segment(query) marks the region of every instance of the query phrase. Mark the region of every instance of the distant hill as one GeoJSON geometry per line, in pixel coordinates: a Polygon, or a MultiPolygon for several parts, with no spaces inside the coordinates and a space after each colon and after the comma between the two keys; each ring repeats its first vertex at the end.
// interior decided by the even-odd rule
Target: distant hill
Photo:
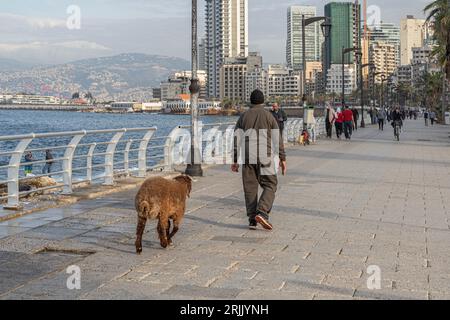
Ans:
{"type": "Polygon", "coordinates": [[[32,65],[21,62],[16,60],[3,58],[0,58],[0,72],[3,71],[14,71],[27,69],[32,67],[32,65]]]}
{"type": "MultiPolygon", "coordinates": [[[[70,97],[75,92],[91,92],[96,100],[138,100],[151,97],[151,88],[159,85],[161,81],[165,80],[172,72],[189,69],[189,61],[178,58],[155,55],[129,53],[113,56],[82,60],[54,66],[24,67],[20,68],[20,62],[15,68],[6,69],[2,68],[2,60],[0,60],[0,92],[22,92],[70,97]]],[[[9,66],[13,66],[14,62],[10,61],[9,66]]],[[[4,66],[8,65],[5,60],[4,66]]]]}

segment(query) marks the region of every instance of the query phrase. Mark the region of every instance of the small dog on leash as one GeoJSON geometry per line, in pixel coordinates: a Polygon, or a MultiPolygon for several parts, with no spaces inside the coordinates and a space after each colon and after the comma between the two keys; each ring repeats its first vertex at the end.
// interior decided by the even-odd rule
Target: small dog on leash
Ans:
{"type": "Polygon", "coordinates": [[[147,219],[158,219],[158,224],[157,229],[161,246],[164,248],[172,244],[172,239],[178,231],[185,213],[186,205],[186,200],[190,195],[192,188],[192,178],[186,175],[181,175],[170,180],[161,177],[151,178],[145,181],[138,192],[135,199],[135,205],[138,217],[137,230],[137,236],[135,244],[137,254],[142,253],[142,236],[146,225],[147,219]],[[169,231],[171,227],[170,218],[173,222],[173,230],[169,231]]]}

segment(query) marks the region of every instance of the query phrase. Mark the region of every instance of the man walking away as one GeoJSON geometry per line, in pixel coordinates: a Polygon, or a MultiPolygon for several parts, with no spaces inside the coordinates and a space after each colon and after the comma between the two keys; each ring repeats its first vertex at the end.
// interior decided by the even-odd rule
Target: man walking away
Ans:
{"type": "MultiPolygon", "coordinates": [[[[234,163],[231,167],[233,172],[239,172],[239,166],[238,162],[240,146],[239,144],[245,143],[245,154],[241,154],[243,162],[242,173],[243,186],[247,212],[249,220],[249,229],[255,230],[258,222],[267,230],[272,230],[273,226],[269,221],[269,215],[272,209],[277,189],[278,181],[276,173],[267,174],[270,168],[275,162],[273,158],[269,160],[270,164],[261,162],[261,156],[258,151],[256,164],[251,163],[251,151],[255,147],[249,145],[250,137],[246,137],[240,141],[235,136],[234,147],[234,163]],[[263,191],[258,201],[258,188],[262,187],[263,191]]],[[[272,130],[279,129],[277,122],[271,114],[264,109],[264,94],[259,90],[255,90],[251,95],[251,108],[240,117],[236,125],[236,130],[241,130],[247,133],[255,129],[258,140],[264,136],[264,132],[267,132],[267,139],[268,155],[269,155],[272,143],[272,130]]],[[[282,174],[286,175],[286,157],[281,133],[279,133],[279,150],[274,151],[279,155],[282,174]]],[[[259,145],[260,143],[253,141],[259,145]]]]}
{"type": "Polygon", "coordinates": [[[343,130],[343,126],[344,118],[340,108],[338,108],[336,114],[335,119],[336,117],[335,121],[336,135],[338,139],[341,139],[341,137],[343,130]]]}
{"type": "Polygon", "coordinates": [[[425,110],[424,114],[425,126],[428,126],[428,122],[429,114],[428,110],[425,110]]]}
{"type": "Polygon", "coordinates": [[[379,130],[384,131],[384,126],[386,118],[387,117],[386,112],[384,108],[383,108],[378,111],[377,119],[378,117],[379,130]]]}
{"type": "Polygon", "coordinates": [[[326,126],[327,138],[331,139],[332,137],[332,126],[336,119],[336,113],[333,108],[329,105],[327,107],[327,111],[325,119],[326,121],[326,126]]]}
{"type": "Polygon", "coordinates": [[[354,107],[352,110],[354,122],[354,129],[357,130],[358,130],[358,126],[359,114],[358,110],[354,107]]]}
{"type": "Polygon", "coordinates": [[[433,111],[431,111],[430,114],[431,125],[434,126],[435,120],[436,122],[436,113],[433,111]]]}
{"type": "Polygon", "coordinates": [[[272,108],[271,112],[278,124],[281,134],[283,134],[285,125],[285,123],[287,120],[287,116],[284,110],[279,107],[278,103],[274,103],[272,107],[272,108]]]}
{"type": "Polygon", "coordinates": [[[53,160],[54,158],[50,150],[46,150],[46,153],[45,158],[46,162],[43,168],[42,173],[43,174],[50,174],[51,172],[51,168],[53,164],[53,160]]]}
{"type": "Polygon", "coordinates": [[[345,106],[345,110],[343,111],[344,129],[344,133],[347,140],[350,140],[352,135],[354,122],[352,109],[351,111],[348,107],[349,106],[345,106]]]}

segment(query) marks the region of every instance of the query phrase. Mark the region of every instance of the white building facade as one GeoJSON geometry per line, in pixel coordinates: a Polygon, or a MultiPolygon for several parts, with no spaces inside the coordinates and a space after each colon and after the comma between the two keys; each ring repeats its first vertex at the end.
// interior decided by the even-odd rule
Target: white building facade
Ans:
{"type": "MultiPolygon", "coordinates": [[[[327,82],[326,89],[328,95],[334,93],[338,94],[342,94],[342,64],[332,64],[327,74],[327,82]]],[[[345,94],[350,95],[357,87],[356,78],[357,80],[356,70],[355,65],[344,65],[344,86],[345,94]]]]}

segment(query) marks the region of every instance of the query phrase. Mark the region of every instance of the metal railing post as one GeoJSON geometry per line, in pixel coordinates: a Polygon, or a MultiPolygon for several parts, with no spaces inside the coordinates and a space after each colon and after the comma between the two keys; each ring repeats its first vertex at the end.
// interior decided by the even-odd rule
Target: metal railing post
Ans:
{"type": "Polygon", "coordinates": [[[182,138],[182,142],[180,143],[181,147],[179,148],[182,153],[184,149],[183,144],[186,138],[190,138],[190,132],[187,130],[180,127],[176,127],[178,128],[173,129],[167,138],[165,142],[164,151],[164,171],[172,171],[175,163],[174,154],[174,150],[177,138],[182,138]]]}
{"type": "Polygon", "coordinates": [[[104,185],[113,185],[114,183],[114,157],[116,148],[118,143],[124,134],[127,130],[123,128],[120,132],[116,133],[110,141],[106,150],[105,163],[104,185]]]}
{"type": "Polygon", "coordinates": [[[127,177],[128,175],[129,177],[129,155],[132,143],[133,143],[133,140],[131,139],[127,142],[126,147],[124,153],[124,171],[127,177]]]}
{"type": "Polygon", "coordinates": [[[202,155],[203,160],[202,163],[209,164],[215,164],[216,158],[218,156],[217,154],[220,150],[220,140],[219,142],[220,138],[218,140],[218,134],[220,134],[219,130],[220,126],[216,126],[206,131],[203,135],[203,140],[206,144],[206,148],[203,151],[203,157],[202,155]]]}
{"type": "Polygon", "coordinates": [[[32,142],[33,138],[21,140],[17,146],[14,152],[11,156],[8,169],[8,199],[7,204],[3,209],[14,210],[19,210],[21,206],[19,201],[20,195],[19,186],[20,182],[19,179],[20,165],[22,157],[28,145],[32,142]]]}
{"type": "Polygon", "coordinates": [[[225,135],[223,140],[224,146],[223,145],[224,159],[224,163],[227,164],[232,164],[234,160],[234,139],[235,125],[229,125],[225,131],[225,135]]]}
{"type": "Polygon", "coordinates": [[[148,145],[150,141],[156,130],[157,129],[153,128],[147,132],[140,143],[139,150],[138,174],[138,177],[143,178],[145,178],[147,174],[147,151],[148,145]]]}
{"type": "Polygon", "coordinates": [[[93,160],[93,156],[95,149],[97,145],[98,144],[94,143],[90,146],[86,160],[87,158],[87,171],[86,178],[89,183],[93,182],[92,181],[92,169],[93,163],[92,165],[93,160]]]}
{"type": "Polygon", "coordinates": [[[86,130],[83,134],[75,135],[67,147],[64,155],[64,159],[62,163],[63,175],[63,194],[71,194],[73,190],[72,189],[72,178],[73,170],[72,172],[73,161],[73,157],[76,149],[82,138],[87,134],[86,130]]]}

